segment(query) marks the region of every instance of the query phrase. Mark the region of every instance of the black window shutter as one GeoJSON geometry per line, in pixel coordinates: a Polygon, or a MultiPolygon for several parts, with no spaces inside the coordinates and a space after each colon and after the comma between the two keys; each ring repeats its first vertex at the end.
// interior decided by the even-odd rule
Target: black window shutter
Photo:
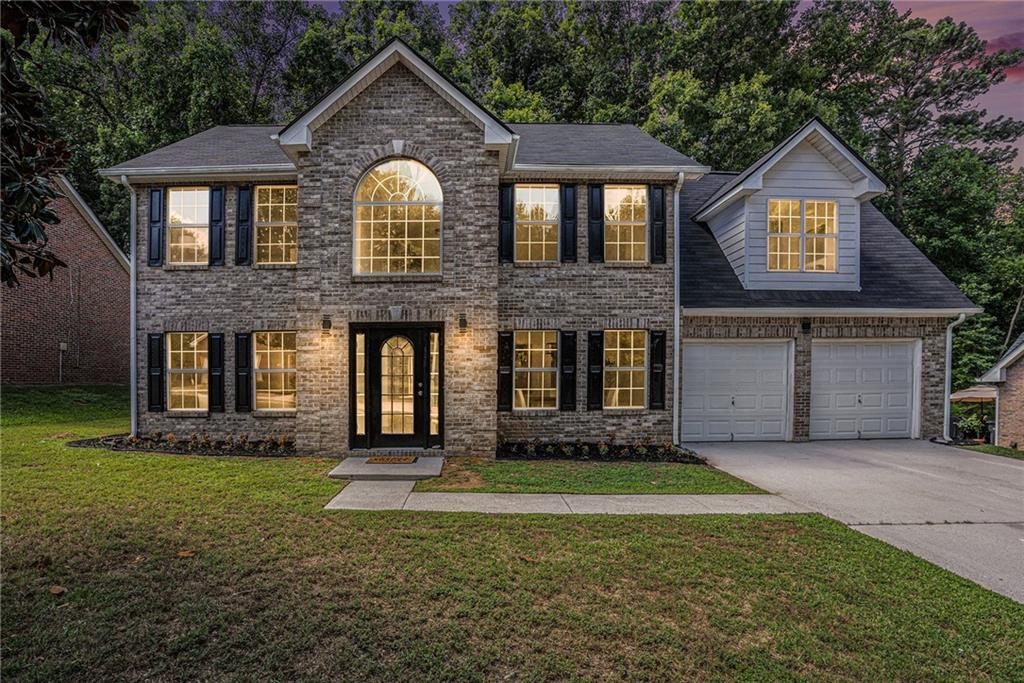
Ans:
{"type": "Polygon", "coordinates": [[[225,187],[210,187],[209,192],[209,228],[210,236],[209,265],[224,265],[225,237],[225,187]]]}
{"type": "Polygon", "coordinates": [[[514,259],[514,184],[500,184],[499,189],[499,262],[504,263],[512,263],[514,259]]]}
{"type": "Polygon", "coordinates": [[[601,410],[603,406],[603,331],[589,331],[588,336],[588,370],[587,393],[587,410],[601,410]]]}
{"type": "Polygon", "coordinates": [[[603,186],[598,184],[588,185],[588,249],[590,262],[599,263],[604,263],[604,219],[603,186]]]}
{"type": "Polygon", "coordinates": [[[666,263],[666,196],[665,187],[660,185],[649,185],[648,190],[648,199],[650,210],[650,263],[661,264],[666,263]]]}
{"type": "Polygon", "coordinates": [[[148,266],[162,266],[163,260],[163,248],[164,240],[163,236],[164,218],[163,204],[164,192],[163,188],[151,188],[149,196],[149,218],[148,241],[148,266]]]}
{"type": "Polygon", "coordinates": [[[564,331],[560,331],[559,346],[560,361],[559,366],[559,408],[563,411],[574,411],[576,407],[576,373],[577,335],[575,331],[564,331]]]}
{"type": "Polygon", "coordinates": [[[208,411],[213,412],[224,412],[225,408],[224,399],[224,335],[220,333],[210,333],[208,337],[208,370],[209,374],[208,391],[208,411]]]}
{"type": "Polygon", "coordinates": [[[235,333],[235,362],[236,366],[235,381],[235,412],[251,412],[252,408],[251,356],[251,335],[247,333],[235,333]]]}
{"type": "Polygon", "coordinates": [[[560,219],[561,263],[572,263],[577,261],[577,219],[576,188],[575,184],[562,184],[560,190],[560,219]]]}
{"type": "Polygon", "coordinates": [[[665,408],[666,352],[666,331],[649,331],[650,340],[649,397],[649,408],[661,410],[665,408]]]}
{"type": "Polygon", "coordinates": [[[511,411],[513,399],[513,355],[514,351],[513,332],[501,330],[498,334],[498,375],[497,379],[498,399],[498,411],[511,411]]]}
{"type": "Polygon", "coordinates": [[[253,227],[253,190],[251,186],[239,186],[237,190],[236,225],[236,250],[235,261],[236,265],[251,265],[252,261],[251,250],[253,227]]]}
{"type": "Polygon", "coordinates": [[[164,367],[163,334],[159,333],[148,334],[147,357],[148,362],[147,385],[147,412],[164,412],[164,367]]]}

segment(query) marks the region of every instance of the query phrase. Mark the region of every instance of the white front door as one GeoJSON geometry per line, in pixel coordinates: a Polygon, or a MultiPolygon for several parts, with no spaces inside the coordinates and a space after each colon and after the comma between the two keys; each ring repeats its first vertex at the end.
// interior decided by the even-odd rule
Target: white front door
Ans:
{"type": "Polygon", "coordinates": [[[682,348],[682,437],[684,441],[784,440],[788,437],[790,391],[789,378],[789,342],[761,341],[731,342],[684,342],[682,348]]]}
{"type": "Polygon", "coordinates": [[[810,439],[911,438],[914,434],[915,372],[915,342],[813,342],[812,347],[812,367],[810,439]]]}

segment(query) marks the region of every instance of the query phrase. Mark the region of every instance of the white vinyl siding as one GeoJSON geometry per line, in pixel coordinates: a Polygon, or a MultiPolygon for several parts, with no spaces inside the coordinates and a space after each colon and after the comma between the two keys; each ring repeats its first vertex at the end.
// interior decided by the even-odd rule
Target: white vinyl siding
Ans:
{"type": "Polygon", "coordinates": [[[859,290],[860,238],[860,203],[855,199],[856,189],[853,183],[821,152],[808,141],[799,145],[763,175],[763,189],[748,197],[745,202],[746,263],[744,270],[745,287],[749,289],[836,290],[859,290]],[[838,226],[836,239],[837,259],[836,272],[773,272],[768,270],[768,202],[772,199],[796,199],[807,201],[835,201],[838,206],[838,226]]]}

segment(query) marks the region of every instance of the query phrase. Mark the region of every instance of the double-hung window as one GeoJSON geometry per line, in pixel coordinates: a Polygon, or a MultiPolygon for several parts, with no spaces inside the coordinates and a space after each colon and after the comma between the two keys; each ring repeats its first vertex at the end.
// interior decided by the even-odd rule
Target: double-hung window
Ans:
{"type": "Polygon", "coordinates": [[[209,187],[181,187],[168,189],[168,263],[178,265],[205,265],[209,263],[209,187]]]}
{"type": "Polygon", "coordinates": [[[837,202],[817,200],[773,199],[768,201],[768,270],[783,272],[837,272],[837,202]]]}
{"type": "Polygon", "coordinates": [[[255,410],[296,410],[296,333],[288,331],[268,331],[254,333],[255,410]]]}
{"type": "Polygon", "coordinates": [[[206,332],[174,332],[166,334],[167,347],[168,401],[169,411],[204,411],[208,409],[208,336],[206,332]]]}
{"type": "Polygon", "coordinates": [[[647,187],[643,185],[605,185],[604,190],[605,254],[605,262],[645,262],[647,258],[647,187]]]}
{"type": "Polygon", "coordinates": [[[643,330],[605,330],[604,335],[604,349],[603,406],[607,409],[636,408],[645,408],[646,401],[647,332],[643,330]]]}
{"type": "Polygon", "coordinates": [[[515,262],[556,262],[558,257],[559,184],[516,184],[514,189],[515,193],[515,262]]]}
{"type": "Polygon", "coordinates": [[[257,186],[256,191],[256,263],[261,264],[293,264],[297,262],[297,186],[257,186]]]}
{"type": "Polygon", "coordinates": [[[513,392],[515,409],[556,409],[557,402],[558,332],[553,330],[518,330],[514,336],[514,365],[513,392]]]}

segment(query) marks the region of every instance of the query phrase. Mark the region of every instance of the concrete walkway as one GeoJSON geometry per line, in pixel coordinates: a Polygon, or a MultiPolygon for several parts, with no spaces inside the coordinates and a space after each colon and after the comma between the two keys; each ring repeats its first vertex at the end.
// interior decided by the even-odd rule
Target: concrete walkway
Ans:
{"type": "Polygon", "coordinates": [[[715,466],[756,485],[843,522],[856,529],[905,550],[1008,597],[1024,603],[1024,461],[977,453],[921,441],[825,441],[805,443],[741,443],[699,444],[695,448],[715,466]]]}
{"type": "Polygon", "coordinates": [[[406,510],[447,512],[572,514],[657,514],[662,515],[780,513],[809,512],[808,508],[774,495],[749,494],[729,495],[660,495],[656,494],[624,495],[477,493],[413,493],[414,481],[351,481],[324,509],[373,510],[406,510]]]}

